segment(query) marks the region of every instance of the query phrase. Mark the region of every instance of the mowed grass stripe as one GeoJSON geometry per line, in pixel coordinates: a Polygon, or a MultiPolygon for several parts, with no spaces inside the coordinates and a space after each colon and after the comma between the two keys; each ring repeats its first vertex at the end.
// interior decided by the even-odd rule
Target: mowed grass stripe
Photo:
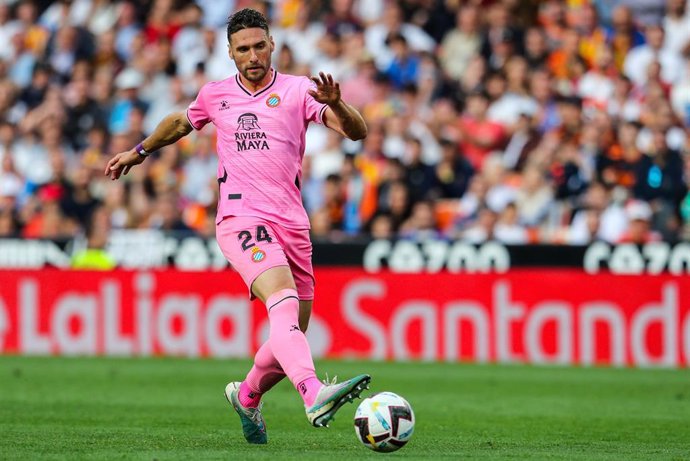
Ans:
{"type": "Polygon", "coordinates": [[[77,358],[0,357],[0,459],[234,459],[281,460],[285,459],[328,460],[376,459],[382,456],[406,459],[647,459],[690,460],[690,370],[647,370],[413,363],[389,363],[349,361],[324,361],[317,363],[318,372],[345,378],[364,371],[373,375],[372,392],[388,390],[402,394],[412,405],[418,419],[414,438],[406,447],[392,455],[375,454],[357,443],[352,425],[355,405],[344,406],[330,429],[312,429],[306,421],[301,401],[287,379],[266,396],[264,410],[269,431],[268,446],[248,446],[240,434],[239,422],[221,394],[226,382],[243,378],[250,361],[222,360],[77,358]]]}

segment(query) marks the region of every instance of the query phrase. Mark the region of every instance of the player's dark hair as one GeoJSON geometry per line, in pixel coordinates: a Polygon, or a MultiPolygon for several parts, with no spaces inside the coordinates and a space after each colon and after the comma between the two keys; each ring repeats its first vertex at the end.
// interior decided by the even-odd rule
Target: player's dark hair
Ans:
{"type": "Polygon", "coordinates": [[[229,17],[227,24],[227,34],[228,42],[230,42],[231,35],[241,30],[251,28],[260,28],[269,33],[269,25],[265,16],[257,11],[249,8],[245,8],[238,11],[229,17]]]}

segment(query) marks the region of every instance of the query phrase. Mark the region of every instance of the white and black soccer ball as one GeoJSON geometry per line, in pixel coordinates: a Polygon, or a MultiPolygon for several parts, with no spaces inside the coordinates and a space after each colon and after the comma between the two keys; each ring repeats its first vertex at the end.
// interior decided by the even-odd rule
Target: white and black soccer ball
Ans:
{"type": "Polygon", "coordinates": [[[359,441],[365,446],[375,451],[384,452],[396,451],[405,445],[411,438],[414,430],[415,420],[413,409],[403,397],[391,392],[381,392],[364,399],[356,410],[354,421],[355,431],[359,441]]]}

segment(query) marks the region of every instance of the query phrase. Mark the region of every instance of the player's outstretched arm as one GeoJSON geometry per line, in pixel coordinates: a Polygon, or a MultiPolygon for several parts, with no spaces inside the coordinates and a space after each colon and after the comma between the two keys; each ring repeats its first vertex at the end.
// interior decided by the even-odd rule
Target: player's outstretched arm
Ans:
{"type": "MultiPolygon", "coordinates": [[[[190,133],[193,129],[184,112],[170,114],[166,117],[158,124],[153,133],[149,136],[137,147],[141,146],[147,152],[153,152],[163,147],[173,143],[190,133]]],[[[145,160],[146,156],[139,153],[136,147],[130,150],[116,154],[107,164],[104,174],[114,180],[118,179],[122,174],[126,175],[132,167],[141,163],[145,160]]]]}
{"type": "Polygon", "coordinates": [[[324,113],[324,123],[330,128],[338,132],[344,136],[352,140],[359,140],[365,138],[367,134],[367,126],[361,114],[353,107],[342,100],[340,90],[339,83],[334,81],[331,75],[320,72],[318,77],[311,77],[311,79],[316,85],[316,90],[310,90],[309,93],[315,100],[328,106],[324,113]]]}

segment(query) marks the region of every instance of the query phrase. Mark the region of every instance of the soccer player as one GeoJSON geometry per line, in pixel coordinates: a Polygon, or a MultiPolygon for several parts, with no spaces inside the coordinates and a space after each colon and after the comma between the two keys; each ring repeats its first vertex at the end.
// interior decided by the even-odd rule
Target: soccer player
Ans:
{"type": "Polygon", "coordinates": [[[150,153],[174,142],[211,122],[217,127],[218,177],[220,193],[216,223],[216,235],[221,250],[246,283],[251,298],[259,298],[267,307],[270,326],[269,338],[256,353],[253,366],[243,382],[231,382],[226,386],[225,395],[240,417],[245,438],[250,443],[264,444],[268,441],[260,404],[261,396],[287,376],[303,398],[308,421],[315,427],[326,426],[341,406],[359,395],[369,384],[371,376],[363,374],[341,383],[322,383],[317,379],[309,346],[304,334],[311,314],[314,286],[308,217],[300,199],[301,161],[304,153],[306,128],[309,122],[322,123],[344,136],[356,140],[366,137],[367,127],[361,115],[342,100],[338,83],[328,74],[310,78],[279,74],[271,65],[271,55],[275,47],[266,18],[254,9],[243,9],[232,15],[227,24],[229,55],[234,61],[239,73],[227,79],[205,84],[185,113],[173,113],[162,120],[153,133],[131,150],[117,154],[107,164],[105,174],[114,180],[145,160],[150,153]]]}

